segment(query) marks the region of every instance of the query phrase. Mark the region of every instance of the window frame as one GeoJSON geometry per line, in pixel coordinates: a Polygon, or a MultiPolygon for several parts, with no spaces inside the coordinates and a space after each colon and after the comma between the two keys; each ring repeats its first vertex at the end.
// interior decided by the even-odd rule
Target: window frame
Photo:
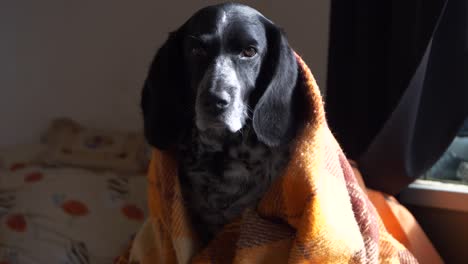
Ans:
{"type": "Polygon", "coordinates": [[[468,212],[468,185],[453,183],[449,183],[431,180],[418,179],[400,193],[399,200],[404,204],[435,208],[458,211],[464,212],[468,212]]]}

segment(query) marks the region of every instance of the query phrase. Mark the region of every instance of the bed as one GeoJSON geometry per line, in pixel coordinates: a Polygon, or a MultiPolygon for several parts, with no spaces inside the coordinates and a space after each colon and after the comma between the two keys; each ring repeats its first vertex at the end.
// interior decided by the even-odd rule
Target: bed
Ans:
{"type": "Polygon", "coordinates": [[[70,120],[61,119],[53,122],[44,137],[44,143],[9,147],[0,150],[0,264],[47,263],[73,264],[84,263],[111,263],[125,249],[147,216],[144,147],[142,137],[130,134],[89,130],[70,120]]]}

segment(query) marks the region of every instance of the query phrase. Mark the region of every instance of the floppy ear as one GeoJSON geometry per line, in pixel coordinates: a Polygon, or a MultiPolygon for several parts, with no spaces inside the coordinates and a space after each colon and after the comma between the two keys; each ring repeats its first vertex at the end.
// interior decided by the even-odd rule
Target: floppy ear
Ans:
{"type": "Polygon", "coordinates": [[[253,120],[253,126],[258,138],[267,145],[272,146],[277,146],[289,142],[295,133],[295,127],[296,118],[294,115],[295,108],[293,104],[298,73],[296,58],[285,37],[281,30],[270,23],[266,23],[267,32],[268,50],[262,66],[262,75],[264,76],[262,82],[266,82],[267,86],[260,98],[254,109],[253,120]]]}
{"type": "Polygon", "coordinates": [[[153,146],[160,149],[167,149],[180,139],[185,127],[189,122],[190,118],[188,115],[190,111],[186,111],[188,107],[187,100],[188,86],[184,67],[181,30],[179,30],[170,34],[168,39],[158,51],[151,65],[142,91],[141,106],[143,114],[145,136],[148,142],[153,146]]]}

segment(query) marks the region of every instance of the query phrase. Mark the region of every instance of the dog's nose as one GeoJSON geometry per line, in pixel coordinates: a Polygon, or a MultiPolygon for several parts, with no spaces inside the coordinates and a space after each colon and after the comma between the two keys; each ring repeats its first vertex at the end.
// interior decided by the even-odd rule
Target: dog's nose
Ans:
{"type": "Polygon", "coordinates": [[[206,93],[204,103],[204,107],[209,111],[213,113],[218,113],[221,111],[225,109],[230,105],[231,101],[231,97],[226,91],[216,92],[211,92],[211,91],[206,93]]]}

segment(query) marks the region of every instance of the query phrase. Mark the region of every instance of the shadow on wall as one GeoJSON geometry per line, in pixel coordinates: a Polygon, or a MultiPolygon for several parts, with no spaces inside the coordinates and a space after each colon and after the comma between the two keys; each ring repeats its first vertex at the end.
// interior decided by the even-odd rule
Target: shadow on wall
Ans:
{"type": "MultiPolygon", "coordinates": [[[[67,116],[92,127],[111,129],[137,129],[141,127],[140,111],[138,106],[140,91],[150,60],[169,32],[181,25],[195,10],[218,1],[145,1],[131,2],[123,0],[111,1],[85,1],[73,2],[28,0],[30,1],[3,1],[0,5],[0,29],[2,40],[0,44],[0,85],[1,89],[0,104],[0,118],[1,124],[0,146],[37,141],[51,119],[60,116],[67,116]]],[[[303,1],[266,1],[249,3],[285,29],[292,45],[307,61],[323,88],[325,84],[328,34],[329,1],[303,1]]]]}

